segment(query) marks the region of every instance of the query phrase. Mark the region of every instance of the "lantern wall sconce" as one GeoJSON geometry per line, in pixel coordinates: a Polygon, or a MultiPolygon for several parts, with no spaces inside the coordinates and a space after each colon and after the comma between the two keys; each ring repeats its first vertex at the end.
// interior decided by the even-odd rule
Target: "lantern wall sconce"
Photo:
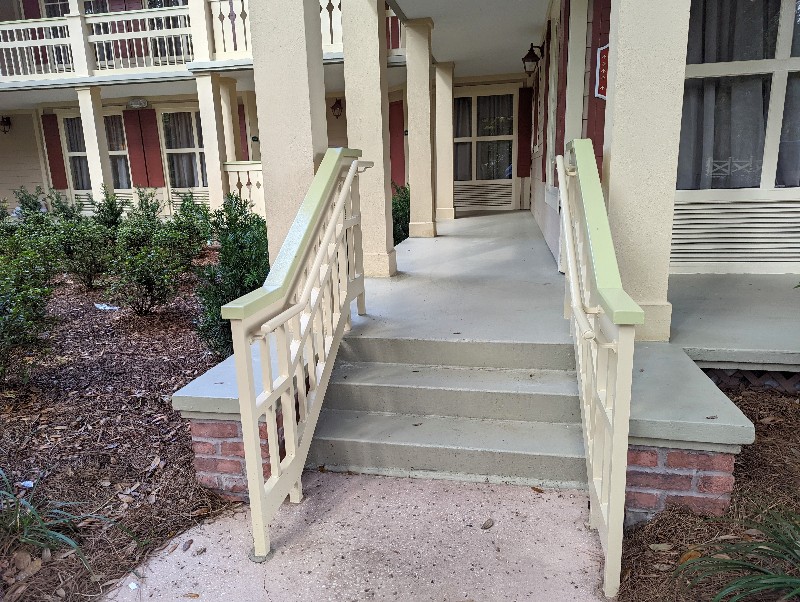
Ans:
{"type": "Polygon", "coordinates": [[[337,98],[331,106],[330,108],[333,115],[337,120],[342,116],[343,112],[343,104],[341,99],[337,98]]]}
{"type": "Polygon", "coordinates": [[[529,49],[522,59],[524,70],[527,76],[532,76],[538,63],[542,58],[544,54],[544,46],[535,46],[532,42],[529,49]]]}
{"type": "Polygon", "coordinates": [[[5,134],[6,134],[11,130],[12,124],[10,116],[0,116],[0,131],[5,134]]]}

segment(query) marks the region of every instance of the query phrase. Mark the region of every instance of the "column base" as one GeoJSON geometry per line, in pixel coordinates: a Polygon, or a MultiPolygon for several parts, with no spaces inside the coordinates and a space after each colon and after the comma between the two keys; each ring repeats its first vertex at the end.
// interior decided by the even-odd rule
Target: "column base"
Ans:
{"type": "Polygon", "coordinates": [[[450,207],[443,208],[436,208],[436,221],[443,220],[455,219],[455,212],[454,208],[450,207]]]}
{"type": "Polygon", "coordinates": [[[670,332],[672,311],[672,307],[671,303],[666,302],[664,303],[638,303],[645,313],[645,321],[643,325],[636,325],[636,340],[647,341],[661,341],[668,342],[670,338],[670,332]]]}
{"type": "Polygon", "coordinates": [[[411,222],[409,226],[409,236],[422,238],[429,237],[434,237],[437,235],[436,230],[436,224],[433,222],[411,222]]]}
{"type": "Polygon", "coordinates": [[[389,253],[364,253],[363,257],[364,265],[364,275],[368,277],[389,277],[393,276],[397,273],[396,254],[394,248],[389,253]]]}

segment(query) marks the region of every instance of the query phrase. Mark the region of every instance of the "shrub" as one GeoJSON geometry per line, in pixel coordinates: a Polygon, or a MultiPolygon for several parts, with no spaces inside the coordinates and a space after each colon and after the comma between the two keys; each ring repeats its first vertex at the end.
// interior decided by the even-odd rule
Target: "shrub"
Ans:
{"type": "Polygon", "coordinates": [[[114,240],[115,240],[117,231],[122,222],[126,204],[124,201],[120,201],[113,190],[103,186],[103,199],[96,205],[94,217],[95,221],[106,228],[114,240]]]}
{"type": "Polygon", "coordinates": [[[392,210],[394,245],[397,245],[409,237],[410,211],[410,189],[408,185],[402,186],[398,186],[393,183],[392,210]]]}
{"type": "Polygon", "coordinates": [[[61,221],[76,221],[82,219],[82,209],[79,203],[70,203],[66,197],[56,190],[51,190],[46,197],[45,203],[49,207],[51,212],[54,217],[61,221]]]}
{"type": "Polygon", "coordinates": [[[43,207],[42,198],[45,195],[43,189],[38,185],[33,192],[29,191],[23,186],[13,191],[15,197],[19,206],[20,212],[24,215],[32,213],[38,213],[42,211],[43,207]]]}
{"type": "Polygon", "coordinates": [[[211,215],[211,228],[213,237],[220,244],[218,264],[206,267],[202,272],[198,295],[202,306],[198,330],[213,351],[221,357],[232,354],[232,343],[230,323],[221,317],[221,306],[261,286],[269,271],[267,227],[264,219],[250,211],[249,204],[236,195],[228,195],[222,207],[211,215]]]}
{"type": "Polygon", "coordinates": [[[780,596],[780,600],[791,600],[800,594],[800,515],[792,513],[783,514],[773,511],[765,514],[760,521],[747,524],[750,540],[713,542],[697,549],[703,555],[680,564],[676,572],[688,578],[691,587],[710,577],[726,576],[730,579],[714,597],[713,602],[721,602],[727,598],[731,602],[769,594],[780,596]]]}
{"type": "Polygon", "coordinates": [[[181,203],[171,219],[167,224],[166,233],[170,245],[180,257],[185,267],[189,267],[209,240],[211,236],[210,227],[210,213],[207,207],[195,202],[192,194],[183,195],[181,203]]]}
{"type": "Polygon", "coordinates": [[[59,234],[65,270],[75,275],[82,284],[88,289],[94,288],[97,277],[109,270],[113,258],[112,235],[109,228],[93,219],[83,219],[79,221],[68,221],[61,224],[59,234]]]}

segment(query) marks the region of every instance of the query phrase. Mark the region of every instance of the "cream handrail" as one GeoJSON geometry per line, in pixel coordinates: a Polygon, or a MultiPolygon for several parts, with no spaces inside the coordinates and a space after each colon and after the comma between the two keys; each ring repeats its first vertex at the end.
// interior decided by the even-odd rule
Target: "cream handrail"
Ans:
{"type": "Polygon", "coordinates": [[[598,530],[605,555],[604,594],[614,597],[619,589],[624,515],[627,457],[635,326],[644,322],[644,312],[623,290],[591,140],[574,140],[567,145],[566,158],[559,156],[556,161],[558,174],[567,276],[565,315],[570,321],[574,341],[590,501],[590,526],[598,530]]]}
{"type": "Polygon", "coordinates": [[[324,158],[263,287],[224,306],[221,315],[231,321],[246,467],[253,525],[253,560],[264,560],[270,552],[268,525],[287,496],[293,503],[302,500],[301,477],[340,341],[350,322],[350,303],[356,299],[360,315],[365,312],[361,223],[358,173],[372,163],[359,160],[360,151],[345,149],[329,149],[324,158]],[[254,354],[253,343],[257,345],[259,356],[254,354]],[[255,377],[257,369],[261,380],[258,385],[255,377]]]}

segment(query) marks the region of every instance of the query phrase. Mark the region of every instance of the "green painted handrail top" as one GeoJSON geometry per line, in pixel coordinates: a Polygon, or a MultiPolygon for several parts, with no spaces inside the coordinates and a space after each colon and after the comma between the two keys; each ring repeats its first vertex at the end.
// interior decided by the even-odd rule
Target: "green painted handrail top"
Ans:
{"type": "Polygon", "coordinates": [[[286,297],[292,286],[314,241],[316,227],[322,218],[328,200],[335,190],[343,162],[348,159],[358,159],[362,154],[360,150],[344,148],[329,148],[326,152],[275,261],[263,286],[227,304],[222,307],[222,318],[229,320],[244,320],[286,297]]]}
{"type": "Polygon", "coordinates": [[[592,274],[601,306],[613,323],[619,325],[635,325],[644,323],[644,311],[623,289],[612,238],[592,141],[588,139],[577,139],[567,143],[567,155],[573,159],[580,190],[579,198],[582,205],[586,238],[588,242],[592,274]]]}

